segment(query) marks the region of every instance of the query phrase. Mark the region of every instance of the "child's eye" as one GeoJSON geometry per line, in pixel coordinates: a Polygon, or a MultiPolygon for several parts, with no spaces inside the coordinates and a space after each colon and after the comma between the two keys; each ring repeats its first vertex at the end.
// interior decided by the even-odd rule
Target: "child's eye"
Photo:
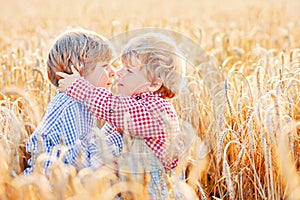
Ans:
{"type": "Polygon", "coordinates": [[[129,69],[126,70],[130,73],[134,73],[129,69]]]}
{"type": "Polygon", "coordinates": [[[105,64],[101,67],[106,68],[108,67],[108,64],[105,64]]]}

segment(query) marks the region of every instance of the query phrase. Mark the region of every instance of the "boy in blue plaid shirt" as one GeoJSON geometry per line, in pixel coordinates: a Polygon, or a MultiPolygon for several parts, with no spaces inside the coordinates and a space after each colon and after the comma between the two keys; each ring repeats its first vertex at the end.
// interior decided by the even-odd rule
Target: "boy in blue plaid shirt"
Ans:
{"type": "MultiPolygon", "coordinates": [[[[41,122],[31,136],[26,144],[26,150],[31,156],[28,162],[28,168],[23,172],[30,175],[35,167],[37,157],[42,153],[46,153],[49,159],[43,163],[44,173],[48,174],[48,169],[59,156],[63,156],[64,163],[73,165],[78,170],[87,167],[94,169],[101,167],[101,159],[98,152],[95,132],[96,124],[96,119],[86,107],[71,98],[67,96],[65,92],[60,92],[55,95],[49,104],[41,122]],[[67,146],[67,152],[63,155],[61,155],[61,145],[67,146]]],[[[71,73],[71,65],[78,66],[79,73],[94,86],[109,89],[112,83],[114,72],[110,67],[109,63],[112,57],[112,48],[104,37],[99,35],[94,32],[85,30],[68,31],[59,36],[48,53],[47,66],[48,77],[52,84],[57,87],[60,77],[55,74],[59,72],[71,73]]],[[[122,137],[116,132],[109,134],[114,135],[113,140],[108,138],[108,143],[113,144],[114,140],[122,137]]],[[[117,143],[122,143],[121,138],[117,143]]],[[[104,127],[104,131],[108,128],[104,127]]]]}

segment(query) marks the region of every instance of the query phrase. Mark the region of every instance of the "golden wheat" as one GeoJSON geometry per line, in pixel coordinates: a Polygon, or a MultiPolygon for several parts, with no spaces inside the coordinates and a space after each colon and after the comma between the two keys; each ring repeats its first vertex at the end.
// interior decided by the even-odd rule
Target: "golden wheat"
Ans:
{"type": "MultiPolygon", "coordinates": [[[[28,177],[22,175],[28,156],[25,152],[24,144],[39,122],[49,102],[55,93],[55,89],[47,80],[45,61],[48,49],[56,36],[66,29],[80,27],[93,30],[109,37],[139,28],[148,27],[166,28],[186,35],[202,47],[202,51],[190,51],[192,64],[186,78],[187,86],[183,88],[181,95],[186,97],[184,101],[173,100],[180,117],[192,124],[196,134],[196,138],[182,157],[176,170],[168,176],[169,199],[181,198],[190,199],[300,199],[300,43],[299,39],[300,28],[298,7],[300,2],[290,0],[286,1],[276,1],[270,0],[262,2],[257,0],[246,2],[227,0],[221,5],[218,1],[199,2],[194,0],[178,1],[143,1],[133,0],[129,2],[121,0],[108,1],[65,1],[66,7],[57,1],[42,1],[32,0],[24,2],[14,0],[1,2],[0,31],[0,108],[5,114],[0,115],[0,150],[2,154],[0,165],[0,199],[112,199],[121,193],[125,199],[140,199],[148,197],[147,188],[126,174],[128,182],[118,182],[117,172],[105,166],[95,171],[84,169],[77,171],[71,166],[65,166],[60,159],[51,169],[52,177],[43,176],[42,165],[37,163],[37,171],[28,177]]],[[[38,163],[46,159],[44,154],[38,158],[38,163]]],[[[150,177],[144,176],[145,182],[150,177]]]]}

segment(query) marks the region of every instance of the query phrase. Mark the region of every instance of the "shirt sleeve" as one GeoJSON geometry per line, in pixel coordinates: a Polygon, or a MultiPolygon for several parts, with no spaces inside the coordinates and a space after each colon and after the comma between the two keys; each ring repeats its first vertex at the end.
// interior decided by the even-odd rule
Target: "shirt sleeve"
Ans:
{"type": "Polygon", "coordinates": [[[120,156],[123,150],[124,143],[123,142],[123,138],[121,134],[119,132],[115,131],[114,132],[108,135],[106,141],[108,145],[109,146],[110,146],[112,150],[112,155],[115,156],[120,156]]]}
{"type": "Polygon", "coordinates": [[[31,156],[28,160],[27,165],[28,163],[28,167],[24,170],[24,174],[26,175],[32,173],[36,159],[36,153],[38,150],[38,140],[35,134],[32,134],[29,138],[27,142],[26,143],[26,152],[30,154],[31,154],[31,156]]]}
{"type": "Polygon", "coordinates": [[[66,94],[77,101],[84,104],[97,118],[102,119],[124,130],[128,130],[130,134],[143,137],[156,137],[156,133],[163,132],[164,125],[161,119],[149,111],[144,105],[140,103],[134,98],[128,96],[122,95],[114,95],[109,91],[104,88],[99,87],[95,87],[82,78],[79,78],[71,85],[67,88],[66,94]]]}
{"type": "Polygon", "coordinates": [[[108,123],[105,123],[103,127],[102,126],[103,133],[107,136],[112,133],[113,133],[113,132],[116,128],[116,127],[108,123]]]}
{"type": "MultiPolygon", "coordinates": [[[[72,164],[76,166],[76,159],[79,153],[78,150],[78,146],[79,136],[82,131],[82,127],[83,125],[80,120],[80,111],[78,107],[72,104],[64,109],[59,116],[52,114],[49,115],[49,120],[42,121],[44,123],[48,123],[52,117],[58,117],[49,129],[48,133],[42,128],[43,132],[39,132],[39,128],[30,139],[26,145],[26,149],[28,153],[31,153],[31,158],[28,163],[30,165],[27,171],[29,172],[33,170],[37,157],[40,153],[45,153],[49,155],[49,159],[45,160],[44,165],[43,163],[45,173],[47,173],[47,169],[51,166],[53,161],[54,161],[60,156],[61,152],[61,145],[65,145],[68,148],[64,155],[63,161],[66,163],[72,164]],[[41,147],[38,147],[40,143],[42,143],[41,147]],[[37,136],[42,137],[38,140],[37,136]]],[[[42,127],[46,125],[40,124],[41,128],[42,127]]]]}
{"type": "Polygon", "coordinates": [[[80,111],[79,111],[78,107],[73,104],[64,109],[57,120],[55,124],[53,124],[51,132],[44,136],[43,140],[44,148],[43,152],[49,154],[52,158],[48,160],[44,163],[45,171],[49,168],[52,163],[53,158],[58,158],[61,154],[60,145],[64,145],[68,148],[66,152],[61,156],[64,156],[63,160],[65,163],[72,164],[76,167],[76,159],[79,154],[76,142],[79,141],[79,137],[81,130],[81,125],[80,121],[79,116],[80,111]]]}

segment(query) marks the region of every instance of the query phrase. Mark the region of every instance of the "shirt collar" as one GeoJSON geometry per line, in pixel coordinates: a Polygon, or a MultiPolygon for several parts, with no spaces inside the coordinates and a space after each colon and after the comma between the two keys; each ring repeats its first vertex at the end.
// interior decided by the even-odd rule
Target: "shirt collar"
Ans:
{"type": "Polygon", "coordinates": [[[140,97],[141,99],[153,96],[159,97],[163,97],[162,96],[160,93],[148,92],[143,92],[145,93],[141,93],[133,94],[131,97],[136,99],[140,97]]]}

